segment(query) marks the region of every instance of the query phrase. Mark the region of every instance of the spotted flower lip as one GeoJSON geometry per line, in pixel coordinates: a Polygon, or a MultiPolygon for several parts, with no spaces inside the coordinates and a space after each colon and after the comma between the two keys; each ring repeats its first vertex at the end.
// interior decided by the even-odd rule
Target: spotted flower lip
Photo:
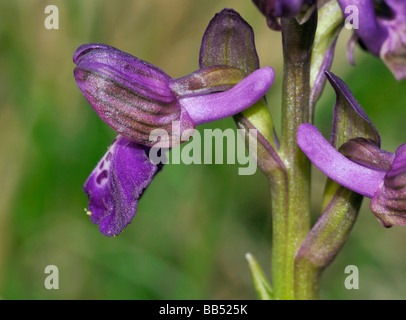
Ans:
{"type": "MultiPolygon", "coordinates": [[[[267,67],[258,70],[241,81],[231,89],[224,92],[212,93],[206,94],[205,90],[196,90],[195,94],[188,92],[185,97],[170,88],[176,88],[177,79],[173,79],[160,69],[142,60],[110,46],[99,44],[87,44],[79,47],[75,53],[73,60],[77,66],[74,71],[75,78],[80,89],[92,107],[103,120],[120,134],[132,141],[149,146],[156,145],[156,141],[150,141],[150,132],[155,129],[164,129],[168,134],[170,141],[157,141],[164,144],[174,145],[182,140],[171,131],[173,121],[179,121],[181,126],[180,133],[194,129],[196,125],[221,119],[236,114],[249,107],[262,98],[272,85],[274,78],[273,68],[267,67]]],[[[198,70],[200,76],[209,74],[198,70]]]]}
{"type": "MultiPolygon", "coordinates": [[[[367,139],[355,138],[343,144],[339,151],[327,141],[313,124],[301,124],[297,132],[297,144],[314,165],[327,176],[339,184],[364,196],[371,198],[370,208],[383,226],[389,227],[396,225],[406,226],[406,144],[401,145],[394,154],[380,148],[379,134],[374,134],[376,142],[367,139]]],[[[357,122],[362,126],[366,125],[375,130],[366,115],[342,80],[328,72],[328,79],[334,84],[338,94],[342,93],[348,98],[347,102],[364,122],[357,122]]],[[[332,140],[334,141],[334,131],[332,140]]]]}
{"type": "Polygon", "coordinates": [[[254,3],[258,8],[266,17],[268,26],[274,30],[280,31],[281,27],[277,19],[277,18],[284,17],[292,18],[299,14],[305,5],[312,5],[316,3],[316,0],[253,0],[254,3]]]}
{"type": "Polygon", "coordinates": [[[133,142],[121,136],[117,136],[105,154],[84,184],[84,190],[89,199],[89,208],[88,213],[92,222],[99,225],[99,229],[101,233],[107,236],[114,236],[120,234],[125,227],[131,222],[136,212],[138,202],[145,190],[151,182],[154,176],[158,173],[162,166],[151,163],[149,159],[148,154],[150,148],[133,142]]]}
{"type": "MultiPolygon", "coordinates": [[[[355,39],[359,40],[360,44],[373,54],[382,59],[398,80],[406,79],[406,2],[399,0],[373,0],[369,1],[361,0],[338,0],[339,3],[346,17],[353,13],[349,10],[344,10],[349,6],[356,6],[359,12],[358,19],[359,17],[358,29],[355,30],[355,39]]],[[[349,54],[351,62],[353,61],[352,54],[353,45],[351,45],[349,54]]]]}

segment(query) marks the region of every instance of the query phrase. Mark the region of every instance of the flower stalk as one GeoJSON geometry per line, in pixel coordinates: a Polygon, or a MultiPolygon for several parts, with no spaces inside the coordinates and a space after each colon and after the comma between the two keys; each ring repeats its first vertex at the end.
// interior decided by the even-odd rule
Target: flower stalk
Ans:
{"type": "Polygon", "coordinates": [[[310,85],[311,52],[317,24],[317,14],[315,11],[306,23],[300,25],[295,18],[281,18],[284,61],[282,116],[282,127],[281,144],[279,152],[281,158],[284,163],[286,171],[286,176],[280,176],[273,179],[274,183],[271,187],[273,226],[272,277],[275,296],[279,299],[296,299],[295,290],[300,290],[302,285],[295,282],[295,274],[294,265],[295,257],[310,228],[310,162],[298,147],[295,140],[297,129],[300,124],[312,121],[313,116],[309,107],[310,85]]]}

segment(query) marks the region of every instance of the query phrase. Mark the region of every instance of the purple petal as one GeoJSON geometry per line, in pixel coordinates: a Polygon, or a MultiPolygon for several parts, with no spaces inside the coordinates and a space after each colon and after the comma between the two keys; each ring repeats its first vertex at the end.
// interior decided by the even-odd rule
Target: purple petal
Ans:
{"type": "Polygon", "coordinates": [[[266,18],[268,27],[274,30],[279,31],[281,30],[281,26],[279,23],[277,18],[281,16],[281,12],[277,10],[277,4],[278,0],[253,0],[254,3],[266,18]]]}
{"type": "Polygon", "coordinates": [[[331,145],[327,141],[321,134],[316,127],[310,124],[303,124],[299,126],[297,134],[297,143],[302,150],[314,165],[327,176],[339,184],[362,195],[372,198],[376,190],[385,177],[385,172],[374,170],[363,166],[351,161],[341,154],[331,145]]]}
{"type": "Polygon", "coordinates": [[[279,17],[295,17],[301,11],[305,4],[310,5],[311,5],[315,3],[317,1],[313,0],[278,0],[280,1],[276,1],[276,11],[279,17]]]}
{"type": "Polygon", "coordinates": [[[405,1],[393,0],[386,0],[387,4],[394,13],[394,19],[382,19],[381,22],[387,29],[389,33],[387,39],[383,44],[379,55],[398,80],[406,79],[406,5],[405,1]]]}
{"type": "Polygon", "coordinates": [[[224,92],[201,96],[183,98],[179,99],[181,105],[185,108],[187,112],[196,124],[196,125],[217,120],[234,115],[242,111],[256,103],[257,101],[263,97],[272,85],[274,80],[275,74],[273,69],[269,67],[265,67],[254,72],[239,83],[229,90],[224,92]]]}
{"type": "MultiPolygon", "coordinates": [[[[357,6],[359,13],[359,29],[355,30],[360,42],[372,53],[383,60],[398,80],[406,79],[406,5],[405,1],[397,0],[374,1],[356,0],[338,0],[344,12],[346,6],[353,5],[357,6]]],[[[352,13],[347,13],[346,16],[352,13]]]]}
{"type": "Polygon", "coordinates": [[[339,3],[344,13],[345,19],[353,13],[349,9],[346,14],[346,8],[350,6],[356,6],[359,12],[358,19],[359,17],[359,28],[355,31],[358,35],[362,42],[370,52],[377,56],[379,56],[381,48],[388,35],[386,28],[379,23],[376,16],[374,6],[374,1],[370,0],[338,0],[339,3]]]}
{"type": "Polygon", "coordinates": [[[326,71],[327,78],[333,87],[336,93],[336,102],[334,108],[333,126],[332,130],[331,139],[332,145],[338,148],[347,141],[354,138],[360,137],[373,140],[375,142],[380,146],[381,142],[379,134],[363,109],[356,100],[347,85],[341,79],[330,72],[326,71]]]}
{"type": "Polygon", "coordinates": [[[169,87],[169,83],[170,77],[157,67],[142,60],[110,46],[101,44],[86,44],[79,47],[74,54],[73,60],[77,66],[77,68],[81,70],[95,73],[99,76],[121,85],[133,91],[150,99],[168,103],[174,101],[174,96],[169,87]]]}
{"type": "Polygon", "coordinates": [[[259,59],[256,51],[254,35],[252,27],[235,11],[231,9],[224,9],[211,20],[204,34],[202,41],[199,60],[200,68],[209,67],[215,65],[228,65],[243,70],[247,75],[260,68],[259,59]]]}
{"type": "Polygon", "coordinates": [[[100,231],[107,236],[111,236],[118,235],[132,220],[136,212],[138,201],[156,173],[158,172],[158,166],[151,163],[148,157],[148,152],[149,148],[135,143],[119,135],[113,142],[104,156],[97,165],[87,180],[84,185],[84,190],[89,199],[89,213],[92,222],[99,225],[100,231]]]}
{"type": "Polygon", "coordinates": [[[396,150],[395,157],[390,170],[387,173],[383,181],[380,185],[371,201],[370,206],[371,210],[379,220],[384,227],[390,227],[396,225],[406,226],[406,144],[403,144],[396,150]]]}
{"type": "Polygon", "coordinates": [[[267,19],[268,26],[272,29],[277,30],[281,30],[279,23],[278,24],[277,18],[284,17],[290,18],[294,17],[299,14],[305,4],[310,5],[314,4],[317,1],[313,0],[253,0],[254,3],[267,19]]]}
{"type": "MultiPolygon", "coordinates": [[[[142,60],[109,46],[98,44],[80,46],[74,54],[74,61],[77,65],[74,72],[75,78],[80,89],[97,114],[109,125],[120,134],[135,142],[150,146],[155,143],[149,140],[151,131],[155,129],[165,129],[171,139],[172,121],[181,121],[181,132],[194,128],[194,123],[179,104],[174,94],[169,88],[170,77],[158,68],[142,60]]],[[[176,137],[177,142],[180,137],[176,137]]]]}

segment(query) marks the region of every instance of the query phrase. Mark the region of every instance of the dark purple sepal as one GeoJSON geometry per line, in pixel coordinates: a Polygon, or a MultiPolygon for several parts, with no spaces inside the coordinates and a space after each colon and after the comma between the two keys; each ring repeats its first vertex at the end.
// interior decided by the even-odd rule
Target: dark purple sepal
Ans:
{"type": "Polygon", "coordinates": [[[149,63],[122,51],[110,46],[102,44],[86,44],[79,47],[74,54],[73,60],[77,67],[75,68],[92,73],[125,88],[132,91],[143,98],[160,102],[170,103],[174,100],[174,96],[168,86],[170,78],[164,71],[149,63]]]}
{"type": "MultiPolygon", "coordinates": [[[[277,18],[283,17],[292,18],[298,15],[301,11],[305,9],[307,5],[312,6],[317,2],[314,0],[253,0],[254,3],[266,18],[268,26],[272,29],[277,31],[281,31],[281,26],[277,18]]],[[[302,18],[301,24],[307,20],[302,18]]]]}
{"type": "Polygon", "coordinates": [[[73,72],[78,85],[85,97],[96,112],[104,121],[116,131],[130,140],[148,146],[154,145],[157,141],[150,141],[150,132],[155,129],[165,129],[170,139],[169,144],[173,141],[180,141],[179,137],[172,137],[172,121],[179,121],[181,125],[180,132],[193,129],[195,125],[193,121],[179,103],[175,95],[169,88],[170,77],[160,69],[144,61],[112,47],[100,44],[90,44],[79,47],[74,55],[74,62],[78,65],[73,72]]]}
{"type": "Polygon", "coordinates": [[[149,148],[135,143],[121,136],[117,136],[102,159],[99,162],[87,180],[84,185],[84,190],[87,195],[89,200],[88,213],[92,222],[99,225],[99,229],[101,233],[107,236],[114,236],[120,234],[123,230],[132,220],[136,212],[138,202],[143,193],[159,170],[159,166],[151,163],[148,156],[149,148]]]}
{"type": "Polygon", "coordinates": [[[278,17],[280,17],[280,13],[277,10],[276,4],[279,0],[253,0],[254,4],[258,7],[259,11],[266,17],[267,24],[269,28],[276,31],[280,31],[281,30],[281,26],[278,20],[278,17]]]}
{"type": "MultiPolygon", "coordinates": [[[[212,63],[214,65],[227,65],[242,71],[248,77],[258,74],[257,84],[263,83],[266,78],[273,82],[274,72],[268,67],[258,70],[260,65],[258,56],[255,45],[255,36],[252,28],[238,13],[231,9],[225,9],[215,15],[215,16],[210,22],[204,34],[200,50],[199,64],[201,68],[210,68],[212,63]],[[214,38],[216,44],[212,43],[214,38]]],[[[254,105],[252,98],[250,109],[241,110],[246,118],[251,120],[257,129],[274,145],[277,140],[276,134],[274,130],[271,115],[266,105],[266,101],[265,97],[266,91],[261,92],[263,99],[254,99],[260,101],[254,105]]],[[[239,98],[236,95],[234,99],[229,99],[229,101],[239,102],[245,100],[247,95],[253,97],[260,86],[256,85],[241,94],[239,98]]],[[[201,109],[200,113],[206,112],[210,114],[227,111],[225,107],[229,103],[225,103],[217,110],[212,111],[207,108],[201,109]]],[[[240,83],[234,87],[240,86],[240,83]]]]}
{"type": "Polygon", "coordinates": [[[396,151],[394,160],[390,169],[386,174],[384,179],[376,191],[371,201],[370,206],[371,210],[383,226],[388,227],[395,225],[406,226],[406,144],[402,144],[396,151]]]}
{"type": "Polygon", "coordinates": [[[209,24],[204,34],[201,45],[199,63],[201,68],[209,67],[215,65],[228,65],[243,70],[247,75],[260,68],[259,59],[256,51],[254,34],[251,26],[235,11],[231,9],[225,9],[216,14],[209,24]]]}

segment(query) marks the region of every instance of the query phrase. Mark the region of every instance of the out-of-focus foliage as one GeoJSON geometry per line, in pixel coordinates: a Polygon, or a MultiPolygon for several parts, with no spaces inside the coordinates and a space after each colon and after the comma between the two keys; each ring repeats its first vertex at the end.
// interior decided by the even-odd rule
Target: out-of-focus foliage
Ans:
{"type": "MultiPolygon", "coordinates": [[[[269,197],[265,178],[258,172],[253,176],[238,176],[238,165],[167,165],[152,183],[140,202],[137,215],[124,233],[115,238],[105,238],[84,212],[88,202],[81,186],[115,136],[114,132],[100,120],[82,96],[74,80],[72,54],[83,43],[100,42],[108,44],[155,64],[174,77],[184,76],[198,68],[198,54],[202,35],[210,19],[224,7],[233,7],[254,27],[261,64],[273,66],[277,74],[276,82],[267,97],[277,123],[282,75],[281,34],[270,31],[261,15],[249,0],[213,0],[201,1],[179,0],[85,0],[55,0],[51,3],[59,8],[59,30],[47,30],[44,26],[46,1],[0,0],[0,259],[0,296],[5,299],[256,299],[245,254],[252,251],[265,271],[269,270],[271,229],[269,197]],[[46,265],[58,265],[60,278],[59,290],[45,290],[46,265]]],[[[406,228],[383,229],[369,211],[366,199],[360,217],[347,244],[323,277],[322,299],[389,299],[406,298],[406,253],[402,245],[406,240],[406,228]],[[360,290],[349,291],[344,288],[344,268],[350,264],[358,266],[360,271],[360,290]]],[[[391,151],[406,138],[404,131],[406,115],[406,83],[397,83],[379,60],[358,51],[357,68],[349,67],[345,57],[345,44],[348,34],[343,34],[333,71],[346,81],[381,133],[384,147],[391,151]]],[[[328,135],[334,98],[332,90],[328,87],[317,107],[316,123],[328,135]]],[[[314,219],[317,218],[324,177],[314,169],[314,219]]],[[[225,119],[199,128],[221,128],[236,127],[231,119],[225,119]]]]}

